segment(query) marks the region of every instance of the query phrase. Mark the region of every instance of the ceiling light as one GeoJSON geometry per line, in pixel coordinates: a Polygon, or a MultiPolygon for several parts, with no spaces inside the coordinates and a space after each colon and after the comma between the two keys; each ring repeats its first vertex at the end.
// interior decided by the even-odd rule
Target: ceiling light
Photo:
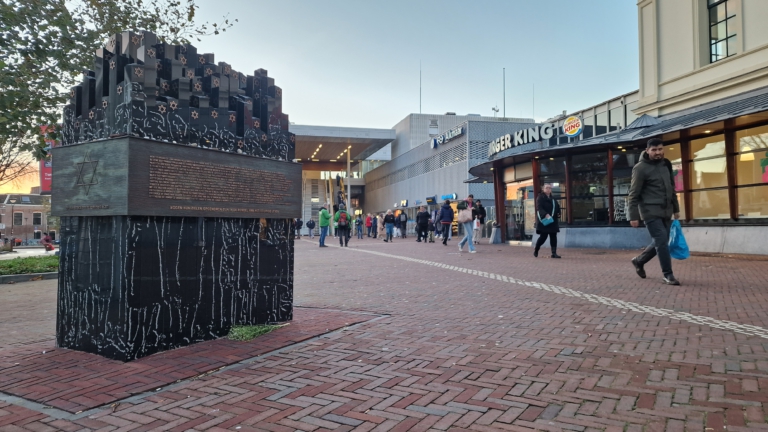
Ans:
{"type": "Polygon", "coordinates": [[[319,144],[318,148],[322,147],[322,144],[319,144]]]}
{"type": "Polygon", "coordinates": [[[352,147],[350,144],[348,147],[348,149],[352,147]]]}
{"type": "Polygon", "coordinates": [[[312,159],[312,161],[320,161],[317,159],[312,159]]]}
{"type": "Polygon", "coordinates": [[[704,133],[708,133],[707,134],[712,132],[710,131],[712,130],[705,130],[704,133]]]}
{"type": "Polygon", "coordinates": [[[626,152],[627,150],[626,149],[622,149],[622,152],[626,152]]]}
{"type": "Polygon", "coordinates": [[[490,168],[490,170],[494,170],[494,168],[490,168]]]}
{"type": "Polygon", "coordinates": [[[554,160],[554,158],[550,158],[550,160],[554,160]]]}
{"type": "Polygon", "coordinates": [[[618,149],[622,149],[624,147],[620,146],[617,146],[618,149]]]}
{"type": "Polygon", "coordinates": [[[337,160],[330,160],[330,162],[337,162],[337,160]]]}

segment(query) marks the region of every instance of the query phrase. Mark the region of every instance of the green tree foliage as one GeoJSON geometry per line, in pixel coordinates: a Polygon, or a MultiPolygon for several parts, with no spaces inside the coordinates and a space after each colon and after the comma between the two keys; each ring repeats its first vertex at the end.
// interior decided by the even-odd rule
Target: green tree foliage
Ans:
{"type": "MultiPolygon", "coordinates": [[[[225,31],[233,25],[225,16],[219,23],[195,23],[196,0],[4,0],[0,4],[0,141],[6,144],[2,151],[12,150],[31,153],[34,158],[40,159],[46,155],[44,138],[40,130],[41,125],[60,123],[61,109],[66,100],[69,87],[74,86],[84,70],[92,68],[94,51],[104,45],[109,36],[127,30],[146,30],[154,32],[162,40],[169,43],[185,43],[225,31]]],[[[55,129],[48,132],[55,139],[55,129]]]]}

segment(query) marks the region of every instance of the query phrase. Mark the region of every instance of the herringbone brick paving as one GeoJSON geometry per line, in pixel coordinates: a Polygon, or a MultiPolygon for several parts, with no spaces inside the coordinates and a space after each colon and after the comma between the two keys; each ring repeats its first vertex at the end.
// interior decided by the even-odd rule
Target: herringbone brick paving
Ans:
{"type": "Polygon", "coordinates": [[[766,261],[697,256],[674,265],[683,287],[661,286],[655,262],[648,265],[649,279],[638,279],[628,264],[633,252],[563,249],[564,260],[534,259],[527,248],[481,245],[478,254],[459,254],[454,245],[422,244],[408,240],[387,244],[373,240],[353,241],[352,247],[320,249],[305,240],[297,242],[295,299],[298,305],[384,313],[392,316],[355,326],[169,389],[80,418],[59,420],[15,405],[0,405],[0,427],[4,430],[269,430],[276,431],[365,430],[513,430],[642,431],[767,430],[765,405],[768,401],[768,339],[586,300],[534,287],[403,259],[412,258],[554,286],[656,308],[663,308],[764,328],[768,322],[766,261]]]}

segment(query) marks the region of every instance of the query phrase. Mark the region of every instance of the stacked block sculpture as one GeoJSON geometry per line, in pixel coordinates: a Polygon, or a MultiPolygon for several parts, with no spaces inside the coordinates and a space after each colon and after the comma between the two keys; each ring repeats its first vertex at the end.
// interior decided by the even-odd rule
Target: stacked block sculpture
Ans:
{"type": "Polygon", "coordinates": [[[168,45],[149,32],[115,34],[95,56],[94,69],[83,72],[82,83],[71,89],[69,102],[64,108],[60,147],[53,148],[52,214],[62,217],[57,328],[57,345],[125,361],[225,335],[233,325],[278,322],[293,319],[293,218],[300,216],[301,165],[294,163],[295,137],[288,130],[288,116],[282,112],[282,91],[262,68],[249,75],[236,71],[227,63],[215,63],[213,54],[200,54],[193,45],[168,45]]]}

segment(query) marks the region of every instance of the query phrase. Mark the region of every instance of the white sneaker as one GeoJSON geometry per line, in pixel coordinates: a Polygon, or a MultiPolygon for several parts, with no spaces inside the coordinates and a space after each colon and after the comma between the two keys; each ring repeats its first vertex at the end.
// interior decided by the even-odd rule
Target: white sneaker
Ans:
{"type": "Polygon", "coordinates": [[[475,253],[478,251],[474,250],[470,250],[472,251],[469,251],[469,253],[475,253]]]}
{"type": "Polygon", "coordinates": [[[460,244],[458,248],[459,250],[459,252],[463,252],[463,249],[460,244]]]}

